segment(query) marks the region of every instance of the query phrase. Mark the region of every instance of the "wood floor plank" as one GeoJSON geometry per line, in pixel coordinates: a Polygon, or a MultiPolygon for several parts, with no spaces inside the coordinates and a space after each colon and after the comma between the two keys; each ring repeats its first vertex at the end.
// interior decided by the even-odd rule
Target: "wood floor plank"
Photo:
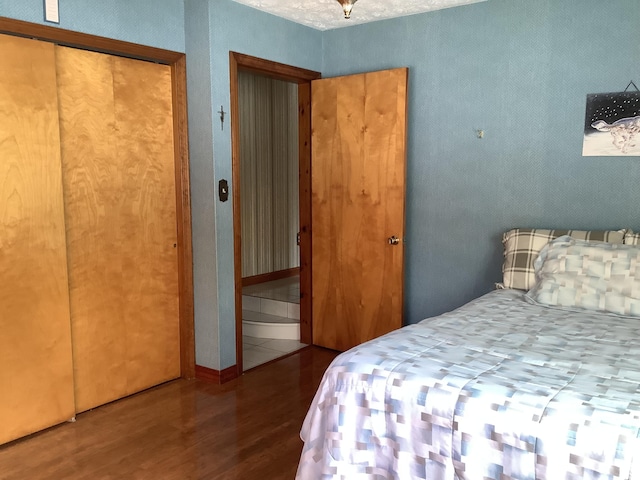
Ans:
{"type": "Polygon", "coordinates": [[[284,359],[255,369],[237,379],[222,385],[207,384],[197,380],[177,380],[79,415],[76,422],[62,425],[0,447],[0,480],[47,479],[149,479],[178,480],[196,479],[289,480],[294,478],[302,446],[299,433],[305,415],[324,371],[337,353],[317,347],[311,347],[284,359]]]}

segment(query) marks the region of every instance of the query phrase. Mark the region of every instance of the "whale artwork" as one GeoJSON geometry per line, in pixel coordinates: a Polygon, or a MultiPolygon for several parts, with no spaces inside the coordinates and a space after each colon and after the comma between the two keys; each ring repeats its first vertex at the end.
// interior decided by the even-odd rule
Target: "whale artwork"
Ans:
{"type": "Polygon", "coordinates": [[[640,92],[622,92],[618,93],[593,94],[587,95],[587,112],[585,118],[585,124],[583,148],[583,156],[640,156],[640,92]]]}

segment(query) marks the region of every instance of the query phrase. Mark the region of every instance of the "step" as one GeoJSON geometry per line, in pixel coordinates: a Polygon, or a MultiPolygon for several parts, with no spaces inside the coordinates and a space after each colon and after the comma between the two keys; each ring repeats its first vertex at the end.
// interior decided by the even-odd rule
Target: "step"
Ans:
{"type": "Polygon", "coordinates": [[[299,340],[300,336],[300,327],[299,320],[291,318],[257,312],[243,309],[243,335],[260,338],[264,338],[288,340],[299,340]]]}
{"type": "Polygon", "coordinates": [[[242,305],[243,311],[250,311],[300,320],[300,305],[296,303],[290,303],[285,301],[269,299],[246,295],[242,295],[242,305]]]}

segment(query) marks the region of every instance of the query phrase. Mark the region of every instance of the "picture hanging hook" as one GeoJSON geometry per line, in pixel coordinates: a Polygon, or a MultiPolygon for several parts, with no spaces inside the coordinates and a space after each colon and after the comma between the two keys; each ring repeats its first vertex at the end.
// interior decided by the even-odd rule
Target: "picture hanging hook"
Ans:
{"type": "Polygon", "coordinates": [[[640,90],[633,81],[630,81],[626,88],[625,88],[624,92],[625,92],[630,88],[628,87],[633,86],[636,90],[640,92],[640,90]]]}

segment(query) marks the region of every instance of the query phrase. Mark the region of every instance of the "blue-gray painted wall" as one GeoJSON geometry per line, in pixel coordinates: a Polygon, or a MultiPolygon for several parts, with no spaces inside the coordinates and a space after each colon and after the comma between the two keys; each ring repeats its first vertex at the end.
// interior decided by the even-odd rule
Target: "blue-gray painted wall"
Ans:
{"type": "Polygon", "coordinates": [[[44,21],[44,0],[0,0],[0,16],[52,26],[58,26],[64,29],[180,52],[185,52],[184,31],[184,0],[109,0],[105,1],[95,0],[59,0],[59,25],[44,21]]]}
{"type": "Polygon", "coordinates": [[[218,112],[222,106],[227,113],[230,107],[229,50],[299,67],[319,71],[322,64],[322,32],[265,13],[228,0],[185,0],[186,13],[187,63],[189,81],[188,90],[194,261],[194,291],[197,364],[214,369],[224,369],[236,364],[233,241],[233,212],[231,200],[223,203],[217,199],[217,184],[220,179],[227,179],[231,185],[232,173],[230,127],[228,115],[222,130],[218,112]],[[211,152],[211,136],[214,140],[211,152]]]}
{"type": "Polygon", "coordinates": [[[215,216],[216,210],[213,157],[213,130],[215,111],[213,101],[211,67],[211,37],[208,0],[189,0],[185,13],[185,37],[187,56],[187,79],[191,197],[194,295],[194,313],[196,353],[196,365],[219,369],[219,357],[218,288],[216,269],[216,247],[215,216]]]}
{"type": "MultiPolygon", "coordinates": [[[[235,364],[232,204],[217,201],[217,180],[231,177],[229,121],[221,131],[217,113],[221,105],[229,112],[228,50],[323,72],[324,77],[404,66],[410,69],[409,101],[406,286],[405,312],[408,323],[443,312],[491,289],[500,278],[501,232],[515,226],[594,228],[640,227],[640,160],[636,157],[581,157],[581,147],[586,93],[622,90],[632,78],[640,84],[640,43],[637,36],[640,4],[637,0],[498,0],[330,31],[320,32],[226,0],[60,0],[60,27],[68,29],[187,53],[195,292],[196,363],[218,370],[235,364]],[[476,130],[484,130],[484,138],[476,139],[476,130]]],[[[43,0],[0,0],[0,16],[43,24],[43,0]]]]}
{"type": "Polygon", "coordinates": [[[323,36],[323,77],[403,66],[409,66],[409,103],[405,301],[405,319],[412,323],[455,307],[490,290],[501,277],[501,232],[516,226],[597,229],[640,227],[640,157],[581,157],[586,94],[623,90],[631,79],[640,82],[640,3],[636,0],[491,0],[481,3],[325,32],[323,36]],[[484,130],[483,139],[477,139],[476,130],[484,130]]]}

